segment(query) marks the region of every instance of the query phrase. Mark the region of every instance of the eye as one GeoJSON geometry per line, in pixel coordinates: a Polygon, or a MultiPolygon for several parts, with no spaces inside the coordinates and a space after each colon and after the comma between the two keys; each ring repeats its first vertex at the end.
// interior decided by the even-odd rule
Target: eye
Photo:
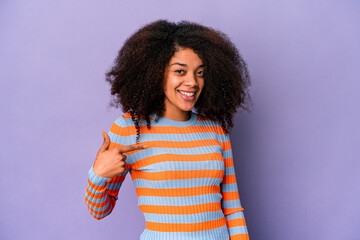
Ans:
{"type": "Polygon", "coordinates": [[[203,69],[202,71],[198,71],[197,74],[198,76],[203,77],[204,73],[203,69]]]}
{"type": "Polygon", "coordinates": [[[181,74],[184,73],[184,70],[178,69],[179,70],[176,70],[174,71],[181,74]]]}

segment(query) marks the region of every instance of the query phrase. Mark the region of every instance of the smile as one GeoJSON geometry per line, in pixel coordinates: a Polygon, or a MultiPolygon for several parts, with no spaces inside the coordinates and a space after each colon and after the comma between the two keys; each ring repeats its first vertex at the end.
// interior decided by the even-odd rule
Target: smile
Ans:
{"type": "Polygon", "coordinates": [[[178,90],[179,93],[186,96],[190,97],[194,96],[196,92],[187,92],[178,90]]]}

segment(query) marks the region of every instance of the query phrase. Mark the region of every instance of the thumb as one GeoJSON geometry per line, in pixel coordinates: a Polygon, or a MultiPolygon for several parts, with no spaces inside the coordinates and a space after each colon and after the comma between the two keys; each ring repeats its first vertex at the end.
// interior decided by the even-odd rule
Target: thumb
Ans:
{"type": "Polygon", "coordinates": [[[104,138],[104,140],[103,144],[100,149],[99,152],[103,152],[107,150],[108,150],[110,143],[110,138],[107,133],[106,133],[102,131],[102,134],[104,138]]]}

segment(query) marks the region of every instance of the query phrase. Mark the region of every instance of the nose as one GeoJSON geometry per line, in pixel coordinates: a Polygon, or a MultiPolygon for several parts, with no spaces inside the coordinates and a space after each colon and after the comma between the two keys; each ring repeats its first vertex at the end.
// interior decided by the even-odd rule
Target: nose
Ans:
{"type": "Polygon", "coordinates": [[[189,74],[189,77],[188,75],[183,83],[183,84],[187,86],[192,87],[198,86],[198,82],[196,76],[193,74],[189,74]]]}

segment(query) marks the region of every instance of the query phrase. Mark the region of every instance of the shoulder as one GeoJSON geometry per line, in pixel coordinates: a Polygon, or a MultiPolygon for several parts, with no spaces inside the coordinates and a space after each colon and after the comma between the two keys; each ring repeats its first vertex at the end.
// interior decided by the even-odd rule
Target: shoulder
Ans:
{"type": "Polygon", "coordinates": [[[220,127],[221,129],[221,124],[219,122],[215,121],[208,117],[202,115],[196,114],[197,118],[197,124],[203,126],[210,126],[218,128],[220,127]]]}
{"type": "Polygon", "coordinates": [[[122,114],[122,115],[115,119],[115,122],[114,120],[113,125],[117,125],[119,127],[125,127],[134,126],[134,124],[132,120],[130,112],[129,112],[122,114]]]}
{"type": "Polygon", "coordinates": [[[202,115],[196,114],[197,117],[196,126],[204,127],[207,130],[203,130],[207,132],[212,132],[217,135],[218,138],[224,138],[228,137],[229,133],[225,133],[224,129],[222,127],[220,122],[213,120],[210,118],[202,115]]]}

